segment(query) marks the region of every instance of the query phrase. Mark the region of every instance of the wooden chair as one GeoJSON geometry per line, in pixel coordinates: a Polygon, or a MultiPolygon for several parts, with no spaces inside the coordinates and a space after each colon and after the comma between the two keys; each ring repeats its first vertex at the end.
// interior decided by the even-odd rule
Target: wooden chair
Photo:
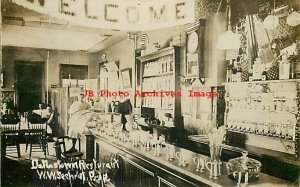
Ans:
{"type": "Polygon", "coordinates": [[[6,114],[2,116],[1,121],[2,124],[4,128],[1,135],[2,136],[3,154],[4,156],[8,150],[10,152],[15,150],[16,148],[19,159],[21,157],[20,148],[20,136],[19,138],[20,132],[20,119],[18,115],[6,114]]]}
{"type": "Polygon", "coordinates": [[[66,148],[66,141],[64,140],[68,140],[71,139],[67,136],[61,136],[63,137],[58,137],[56,142],[54,143],[58,146],[56,152],[56,157],[61,160],[66,160],[70,161],[78,159],[82,159],[81,158],[83,155],[83,153],[79,151],[67,151],[66,148]],[[57,155],[58,154],[60,155],[57,155]]]}
{"type": "MultiPolygon", "coordinates": [[[[68,136],[64,136],[62,137],[58,137],[55,143],[54,142],[54,147],[56,155],[57,160],[61,161],[60,162],[60,164],[69,163],[74,163],[79,162],[79,161],[83,155],[83,153],[82,152],[74,151],[66,151],[66,144],[65,140],[70,138],[68,136]]],[[[57,186],[75,186],[80,184],[80,186],[88,186],[84,184],[78,179],[73,179],[69,178],[71,179],[59,179],[55,182],[57,182],[57,186]]],[[[71,168],[67,169],[63,167],[64,168],[59,169],[59,173],[60,172],[64,174],[68,173],[75,174],[78,172],[80,173],[84,171],[77,169],[79,168],[71,168]]]]}
{"type": "MultiPolygon", "coordinates": [[[[34,122],[32,123],[38,123],[42,124],[46,123],[48,127],[49,126],[50,127],[53,122],[54,116],[54,112],[52,112],[48,119],[44,118],[40,118],[39,116],[35,115],[34,116],[34,117],[31,116],[34,114],[28,115],[28,111],[27,114],[25,117],[26,117],[26,121],[28,121],[28,117],[32,119],[32,118],[34,118],[34,122]]],[[[26,142],[26,148],[25,152],[27,152],[28,148],[28,144],[30,144],[30,131],[29,122],[28,125],[28,130],[29,131],[25,132],[26,142]]],[[[46,130],[47,142],[49,138],[52,138],[53,134],[53,130],[51,135],[47,132],[48,128],[47,126],[46,130]]]]}
{"type": "Polygon", "coordinates": [[[47,139],[47,123],[41,120],[40,116],[33,115],[29,115],[31,116],[28,116],[28,137],[26,145],[26,151],[27,149],[28,143],[30,147],[29,160],[31,157],[32,152],[44,152],[45,158],[48,153],[49,156],[48,144],[47,139]]]}
{"type": "MultiPolygon", "coordinates": [[[[58,137],[56,142],[54,143],[54,147],[56,155],[57,160],[59,160],[61,165],[62,164],[67,163],[75,164],[79,165],[79,160],[80,162],[82,155],[83,157],[83,153],[78,151],[66,151],[66,141],[64,140],[71,139],[67,136],[62,136],[64,137],[58,137]]],[[[57,186],[72,186],[93,187],[106,186],[111,187],[115,187],[111,183],[107,184],[101,184],[97,182],[99,181],[92,181],[86,180],[88,181],[83,181],[79,179],[59,179],[55,182],[57,182],[57,186]]],[[[89,175],[89,171],[93,170],[88,168],[86,169],[72,168],[70,168],[66,170],[63,166],[59,171],[64,174],[69,173],[67,174],[85,173],[85,177],[89,175]]],[[[89,161],[85,160],[86,163],[92,164],[93,161],[89,161]]],[[[95,170],[93,171],[98,175],[100,175],[99,171],[95,170]]]]}

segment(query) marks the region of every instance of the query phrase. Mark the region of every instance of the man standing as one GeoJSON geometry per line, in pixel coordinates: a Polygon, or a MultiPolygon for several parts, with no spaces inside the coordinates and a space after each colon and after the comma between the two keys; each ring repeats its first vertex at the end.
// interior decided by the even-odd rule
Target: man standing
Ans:
{"type": "Polygon", "coordinates": [[[73,102],[68,111],[69,115],[70,113],[70,118],[68,126],[68,135],[72,140],[72,146],[70,150],[71,151],[76,151],[75,147],[77,140],[77,134],[75,129],[70,129],[75,127],[69,124],[72,124],[70,123],[72,116],[74,116],[77,112],[91,108],[90,107],[90,105],[84,101],[84,95],[82,94],[80,94],[77,101],[73,102]]]}

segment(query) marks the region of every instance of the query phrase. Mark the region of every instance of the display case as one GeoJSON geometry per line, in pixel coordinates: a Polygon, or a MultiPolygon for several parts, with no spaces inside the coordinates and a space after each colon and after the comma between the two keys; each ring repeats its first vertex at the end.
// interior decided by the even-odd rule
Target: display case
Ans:
{"type": "Polygon", "coordinates": [[[179,53],[180,48],[175,46],[171,47],[165,48],[151,54],[141,56],[137,58],[141,62],[140,71],[140,89],[136,93],[136,97],[141,97],[141,113],[143,117],[156,119],[150,122],[159,125],[168,127],[177,126],[180,114],[180,98],[181,94],[179,84],[177,84],[179,81],[179,69],[180,64],[179,53]]]}
{"type": "Polygon", "coordinates": [[[291,155],[298,157],[299,155],[299,96],[299,79],[293,80],[254,81],[250,82],[230,83],[225,83],[226,94],[225,98],[226,102],[225,122],[228,132],[233,132],[242,135],[245,144],[291,155]]]}

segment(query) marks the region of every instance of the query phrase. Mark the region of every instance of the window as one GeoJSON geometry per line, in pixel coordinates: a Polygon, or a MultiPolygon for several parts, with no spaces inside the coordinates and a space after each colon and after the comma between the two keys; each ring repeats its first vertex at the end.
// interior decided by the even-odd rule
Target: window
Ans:
{"type": "Polygon", "coordinates": [[[86,65],[77,65],[61,64],[60,67],[60,84],[63,86],[80,86],[80,83],[84,82],[81,80],[87,79],[88,77],[88,66],[86,65]]]}

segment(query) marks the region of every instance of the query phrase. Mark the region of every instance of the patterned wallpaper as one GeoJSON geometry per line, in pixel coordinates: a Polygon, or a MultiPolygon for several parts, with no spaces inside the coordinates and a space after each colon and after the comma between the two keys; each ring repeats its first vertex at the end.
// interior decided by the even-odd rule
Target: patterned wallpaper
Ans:
{"type": "Polygon", "coordinates": [[[218,8],[221,1],[219,0],[195,0],[195,18],[196,20],[201,19],[205,19],[207,16],[212,15],[216,13],[218,8]]]}
{"type": "MultiPolygon", "coordinates": [[[[195,0],[195,19],[204,19],[208,16],[210,16],[216,14],[219,8],[219,12],[225,12],[226,8],[226,4],[227,0],[195,0]]],[[[248,11],[252,12],[256,10],[258,5],[258,3],[253,3],[253,0],[252,1],[252,3],[248,3],[246,2],[250,0],[242,0],[244,1],[238,0],[232,0],[230,1],[232,16],[232,23],[235,25],[239,18],[244,16],[246,11],[248,11]]],[[[265,0],[259,0],[260,4],[263,1],[267,1],[265,0]]]]}
{"type": "Polygon", "coordinates": [[[249,53],[248,46],[249,28],[247,28],[249,24],[246,24],[246,18],[245,16],[240,18],[239,19],[236,25],[236,30],[241,36],[241,45],[238,51],[237,57],[236,60],[240,65],[243,71],[247,71],[249,66],[249,60],[248,51],[249,53]]]}
{"type": "MultiPolygon", "coordinates": [[[[232,15],[232,22],[234,26],[237,22],[238,22],[239,18],[243,17],[246,15],[259,13],[264,18],[269,12],[269,11],[273,9],[273,0],[230,0],[231,9],[232,15]]],[[[195,0],[195,19],[204,19],[208,16],[210,15],[214,15],[217,11],[219,7],[219,6],[221,2],[220,12],[225,12],[226,8],[226,4],[227,0],[195,0]]],[[[295,9],[293,10],[298,10],[300,9],[299,4],[299,0],[276,0],[276,7],[281,7],[287,5],[289,5],[295,9]]]]}
{"type": "MultiPolygon", "coordinates": [[[[262,21],[272,8],[273,4],[273,0],[230,0],[231,10],[231,22],[233,30],[236,30],[241,36],[241,46],[238,52],[237,63],[238,61],[244,71],[247,71],[249,67],[249,59],[251,54],[249,54],[248,43],[250,34],[249,25],[246,19],[246,14],[258,14],[262,21]]],[[[279,39],[282,49],[288,46],[293,42],[299,37],[299,27],[292,27],[286,24],[286,16],[280,19],[280,25],[275,29],[268,31],[270,42],[272,42],[272,39],[279,39]]],[[[217,13],[218,8],[220,12],[225,12],[227,0],[195,0],[195,19],[204,19],[217,13]]],[[[276,0],[276,7],[281,7],[288,4],[287,2],[282,0],[276,0]]],[[[289,1],[289,5],[294,7],[296,1],[293,0],[289,1]]]]}
{"type": "Polygon", "coordinates": [[[270,36],[274,39],[276,38],[280,39],[280,44],[283,45],[279,47],[282,48],[282,49],[288,46],[297,39],[298,36],[299,38],[299,26],[297,27],[292,27],[288,25],[287,25],[286,21],[286,17],[284,17],[279,19],[279,24],[276,29],[270,30],[268,32],[270,36]]]}
{"type": "Polygon", "coordinates": [[[5,102],[14,101],[14,91],[2,91],[2,102],[5,103],[5,102]]]}

